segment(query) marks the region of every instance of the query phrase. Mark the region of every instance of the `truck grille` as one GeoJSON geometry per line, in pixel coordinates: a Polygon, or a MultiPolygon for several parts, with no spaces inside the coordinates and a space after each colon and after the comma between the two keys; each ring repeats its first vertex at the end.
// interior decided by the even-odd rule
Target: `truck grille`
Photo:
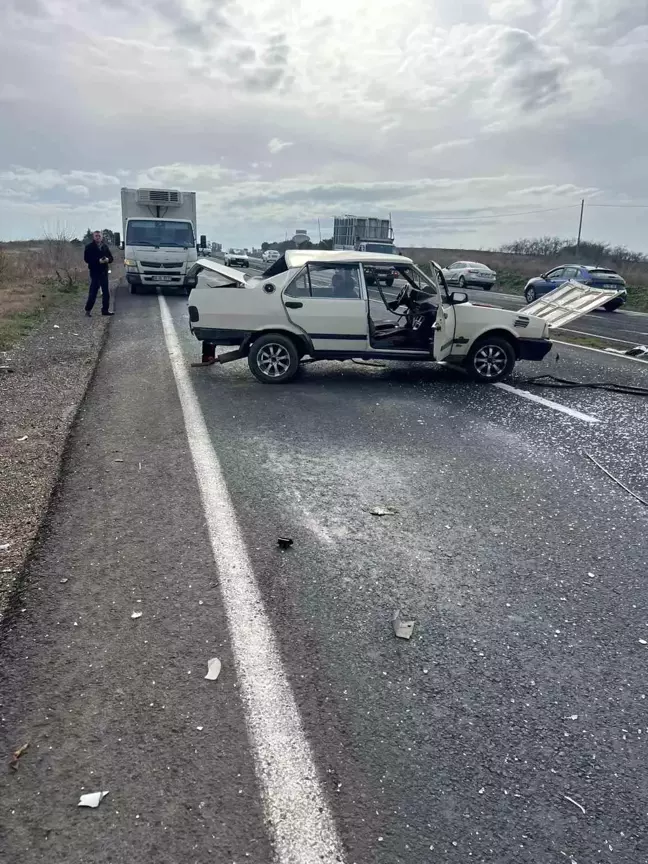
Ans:
{"type": "Polygon", "coordinates": [[[182,262],[154,262],[142,261],[141,263],[142,267],[151,269],[156,268],[173,269],[180,270],[182,266],[182,262]]]}

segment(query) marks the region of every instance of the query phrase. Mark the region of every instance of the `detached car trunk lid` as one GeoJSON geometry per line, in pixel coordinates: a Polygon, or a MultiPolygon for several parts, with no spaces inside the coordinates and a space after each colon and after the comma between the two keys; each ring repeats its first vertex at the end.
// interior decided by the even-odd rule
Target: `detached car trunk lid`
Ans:
{"type": "Polygon", "coordinates": [[[609,302],[626,290],[624,285],[619,285],[619,290],[595,288],[575,281],[569,281],[543,296],[521,310],[526,315],[531,315],[544,319],[550,327],[557,328],[562,327],[581,316],[609,302]]]}

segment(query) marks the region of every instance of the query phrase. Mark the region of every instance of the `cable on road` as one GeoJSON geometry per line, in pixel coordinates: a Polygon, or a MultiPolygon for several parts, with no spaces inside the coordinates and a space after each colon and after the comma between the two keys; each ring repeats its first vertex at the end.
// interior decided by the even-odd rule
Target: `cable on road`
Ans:
{"type": "Polygon", "coordinates": [[[585,455],[602,471],[623,489],[642,504],[648,507],[648,502],[633,491],[607,470],[596,458],[586,451],[585,455]]]}
{"type": "Polygon", "coordinates": [[[648,387],[642,387],[633,385],[619,384],[615,382],[583,382],[562,378],[549,374],[545,374],[516,380],[516,384],[529,385],[559,389],[592,389],[624,394],[629,395],[645,396],[648,397],[648,387]]]}

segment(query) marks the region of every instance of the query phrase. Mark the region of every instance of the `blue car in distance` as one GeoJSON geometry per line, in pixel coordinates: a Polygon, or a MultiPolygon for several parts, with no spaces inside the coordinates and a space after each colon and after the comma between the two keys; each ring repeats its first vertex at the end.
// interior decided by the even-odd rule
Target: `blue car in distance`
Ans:
{"type": "Polygon", "coordinates": [[[562,265],[554,268],[539,277],[530,279],[525,288],[524,293],[527,303],[531,303],[540,297],[552,291],[565,282],[572,280],[583,283],[596,288],[622,290],[622,293],[607,303],[602,307],[607,311],[613,311],[623,305],[627,299],[626,283],[624,279],[613,270],[604,267],[580,265],[562,265]]]}

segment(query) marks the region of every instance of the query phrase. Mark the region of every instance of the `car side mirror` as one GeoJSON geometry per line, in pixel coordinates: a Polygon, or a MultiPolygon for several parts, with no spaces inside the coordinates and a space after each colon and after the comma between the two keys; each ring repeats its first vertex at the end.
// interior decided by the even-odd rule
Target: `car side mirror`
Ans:
{"type": "Polygon", "coordinates": [[[451,300],[453,305],[457,305],[462,304],[468,302],[468,297],[467,293],[463,292],[453,292],[451,295],[451,300]]]}

